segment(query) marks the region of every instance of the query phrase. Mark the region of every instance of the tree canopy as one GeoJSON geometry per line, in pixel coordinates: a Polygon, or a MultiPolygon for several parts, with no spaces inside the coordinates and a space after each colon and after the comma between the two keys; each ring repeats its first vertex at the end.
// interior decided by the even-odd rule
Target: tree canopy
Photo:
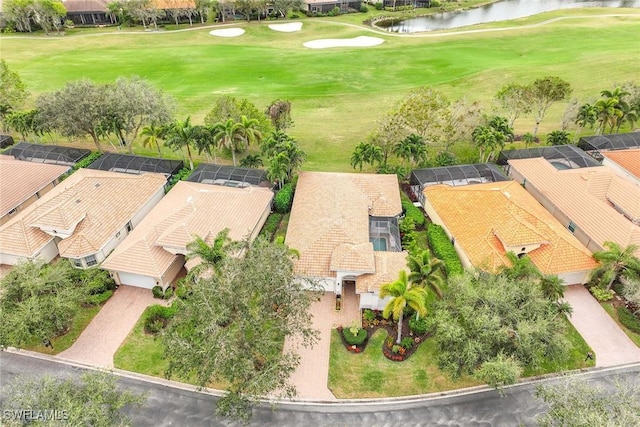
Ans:
{"type": "Polygon", "coordinates": [[[24,102],[28,95],[28,92],[18,73],[14,71],[10,70],[5,60],[1,59],[0,62],[0,120],[2,120],[3,130],[6,131],[6,126],[5,117],[13,110],[19,107],[24,102]]]}
{"type": "MultiPolygon", "coordinates": [[[[117,385],[117,378],[112,374],[101,372],[85,372],[80,377],[80,383],[71,378],[64,379],[47,376],[38,378],[27,376],[16,377],[5,389],[7,397],[3,404],[3,410],[12,410],[22,411],[31,410],[35,413],[46,410],[55,410],[57,419],[45,421],[36,425],[89,425],[97,427],[106,427],[130,425],[130,420],[124,414],[122,410],[130,407],[139,407],[147,398],[143,395],[119,389],[117,385]]],[[[10,420],[3,419],[3,425],[24,425],[23,420],[14,420],[15,424],[10,420]]]]}
{"type": "Polygon", "coordinates": [[[258,238],[252,245],[246,245],[244,257],[226,257],[221,261],[218,274],[200,278],[194,282],[191,295],[180,305],[164,339],[167,359],[171,362],[168,373],[194,377],[200,386],[206,386],[215,380],[227,385],[227,393],[218,402],[216,412],[220,415],[247,420],[251,415],[251,406],[257,399],[267,396],[295,396],[295,388],[288,381],[299,362],[299,356],[293,351],[283,351],[284,338],[290,336],[306,346],[315,343],[317,332],[311,326],[311,319],[308,308],[318,294],[307,290],[315,286],[294,277],[292,255],[286,246],[258,238]]]}
{"type": "Polygon", "coordinates": [[[550,360],[560,361],[566,359],[568,344],[563,335],[564,325],[555,302],[544,295],[537,280],[529,278],[516,278],[505,275],[491,275],[483,273],[477,277],[467,274],[450,279],[448,291],[443,300],[436,303],[434,321],[437,331],[435,338],[440,351],[438,362],[441,368],[457,377],[464,373],[473,374],[487,362],[506,361],[511,357],[521,367],[535,367],[550,360]]]}

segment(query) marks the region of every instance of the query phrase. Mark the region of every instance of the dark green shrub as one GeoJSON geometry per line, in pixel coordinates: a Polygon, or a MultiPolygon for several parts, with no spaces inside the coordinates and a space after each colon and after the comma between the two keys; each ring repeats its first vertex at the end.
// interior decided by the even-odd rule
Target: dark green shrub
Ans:
{"type": "Polygon", "coordinates": [[[269,241],[273,240],[273,237],[279,226],[282,219],[282,214],[273,212],[275,213],[270,214],[265,222],[261,232],[269,241]]]}
{"type": "Polygon", "coordinates": [[[146,333],[152,334],[156,334],[158,333],[164,328],[165,324],[161,319],[157,319],[153,320],[149,319],[150,320],[145,321],[144,329],[146,333]]]}
{"type": "Polygon", "coordinates": [[[273,201],[274,205],[274,211],[284,214],[289,212],[291,208],[293,200],[294,192],[292,184],[286,184],[275,196],[273,201]]]}
{"type": "Polygon", "coordinates": [[[359,11],[362,13],[367,13],[369,11],[368,7],[364,4],[363,3],[360,7],[359,11]]]}
{"type": "Polygon", "coordinates": [[[175,293],[178,298],[182,299],[186,299],[188,292],[188,290],[186,286],[182,285],[177,287],[175,293]]]}
{"type": "Polygon", "coordinates": [[[622,295],[624,289],[624,285],[620,282],[617,282],[613,284],[612,288],[615,292],[616,294],[621,295],[622,295]]]}
{"type": "Polygon", "coordinates": [[[189,176],[192,172],[192,170],[188,167],[184,167],[178,171],[179,172],[170,177],[168,184],[165,189],[165,193],[169,191],[178,181],[184,180],[189,177],[189,176]]]}
{"type": "Polygon", "coordinates": [[[360,345],[364,342],[367,337],[367,332],[365,329],[359,328],[357,334],[354,335],[351,330],[351,328],[343,328],[342,333],[345,340],[349,345],[360,345]]]}
{"type": "Polygon", "coordinates": [[[636,333],[640,333],[640,319],[633,314],[629,309],[623,306],[617,308],[618,317],[621,323],[627,328],[632,331],[636,333]]]}
{"type": "Polygon", "coordinates": [[[399,230],[401,234],[407,234],[412,232],[415,231],[415,222],[412,218],[406,217],[405,218],[399,221],[399,230]]]}
{"type": "Polygon", "coordinates": [[[162,289],[162,287],[157,285],[152,288],[152,291],[154,298],[162,299],[164,295],[164,293],[162,289]]]}
{"type": "Polygon", "coordinates": [[[409,320],[409,327],[411,331],[415,334],[420,335],[425,334],[428,330],[428,322],[426,317],[422,317],[418,319],[417,320],[415,316],[409,320]]]}
{"type": "Polygon", "coordinates": [[[423,226],[425,222],[425,217],[422,211],[418,207],[414,206],[412,202],[403,198],[402,203],[402,207],[405,212],[405,218],[408,219],[408,218],[412,219],[414,223],[418,228],[423,226]]]}
{"type": "Polygon", "coordinates": [[[173,296],[174,292],[173,288],[170,286],[165,290],[163,298],[166,300],[171,298],[173,296]]]}
{"type": "Polygon", "coordinates": [[[410,337],[404,337],[403,339],[402,337],[401,343],[400,345],[407,350],[413,347],[414,343],[413,339],[410,337]]]}
{"type": "Polygon", "coordinates": [[[338,7],[336,7],[332,9],[327,13],[327,15],[332,17],[340,15],[340,8],[338,7]]]}
{"type": "Polygon", "coordinates": [[[90,295],[87,299],[87,304],[96,306],[100,305],[104,303],[113,295],[113,291],[109,290],[107,290],[103,292],[103,293],[90,295]]]}
{"type": "Polygon", "coordinates": [[[174,316],[176,309],[174,305],[167,307],[160,305],[152,305],[147,308],[143,314],[144,322],[144,328],[147,333],[155,334],[165,327],[169,320],[174,316]]]}
{"type": "Polygon", "coordinates": [[[464,270],[457,253],[452,243],[449,239],[446,233],[442,227],[436,224],[430,223],[427,229],[427,238],[434,255],[445,263],[445,268],[448,276],[462,274],[464,270]]]}
{"type": "Polygon", "coordinates": [[[374,6],[376,10],[379,10],[377,11],[383,10],[383,2],[376,2],[374,6]]]}
{"type": "Polygon", "coordinates": [[[293,13],[290,15],[290,19],[299,19],[300,17],[301,16],[295,13],[293,13]]]}

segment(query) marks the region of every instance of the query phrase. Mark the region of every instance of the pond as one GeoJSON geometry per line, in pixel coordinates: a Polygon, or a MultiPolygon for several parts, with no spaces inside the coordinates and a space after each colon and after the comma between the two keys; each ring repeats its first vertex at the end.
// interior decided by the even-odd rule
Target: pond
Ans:
{"type": "Polygon", "coordinates": [[[640,0],[602,0],[598,1],[590,0],[504,0],[495,3],[472,9],[456,12],[440,13],[433,15],[408,19],[401,21],[388,21],[378,22],[376,26],[391,32],[410,33],[441,30],[469,26],[484,23],[521,18],[541,13],[562,9],[597,7],[626,8],[640,7],[640,0]]]}

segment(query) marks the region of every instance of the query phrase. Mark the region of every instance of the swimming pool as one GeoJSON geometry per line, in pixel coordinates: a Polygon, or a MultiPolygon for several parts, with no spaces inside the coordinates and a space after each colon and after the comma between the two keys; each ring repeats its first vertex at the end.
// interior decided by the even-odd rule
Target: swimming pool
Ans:
{"type": "Polygon", "coordinates": [[[386,239],[382,238],[370,238],[370,242],[373,243],[374,251],[386,251],[387,249],[387,243],[386,239]]]}

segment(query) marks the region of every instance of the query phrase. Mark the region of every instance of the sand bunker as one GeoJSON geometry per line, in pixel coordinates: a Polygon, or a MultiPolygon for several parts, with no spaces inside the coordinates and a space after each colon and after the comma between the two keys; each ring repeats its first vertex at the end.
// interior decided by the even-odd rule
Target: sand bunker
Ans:
{"type": "Polygon", "coordinates": [[[290,22],[292,23],[280,24],[274,24],[268,25],[269,28],[275,31],[282,32],[293,32],[300,31],[302,27],[303,24],[300,22],[290,22]]]}
{"type": "Polygon", "coordinates": [[[359,37],[348,39],[325,39],[315,40],[304,43],[304,46],[308,48],[317,49],[337,47],[365,47],[376,46],[381,44],[385,41],[381,38],[365,36],[359,36],[359,37]]]}
{"type": "Polygon", "coordinates": [[[245,33],[245,30],[240,28],[229,28],[225,29],[213,30],[208,33],[211,35],[221,37],[234,37],[239,36],[245,33]]]}

